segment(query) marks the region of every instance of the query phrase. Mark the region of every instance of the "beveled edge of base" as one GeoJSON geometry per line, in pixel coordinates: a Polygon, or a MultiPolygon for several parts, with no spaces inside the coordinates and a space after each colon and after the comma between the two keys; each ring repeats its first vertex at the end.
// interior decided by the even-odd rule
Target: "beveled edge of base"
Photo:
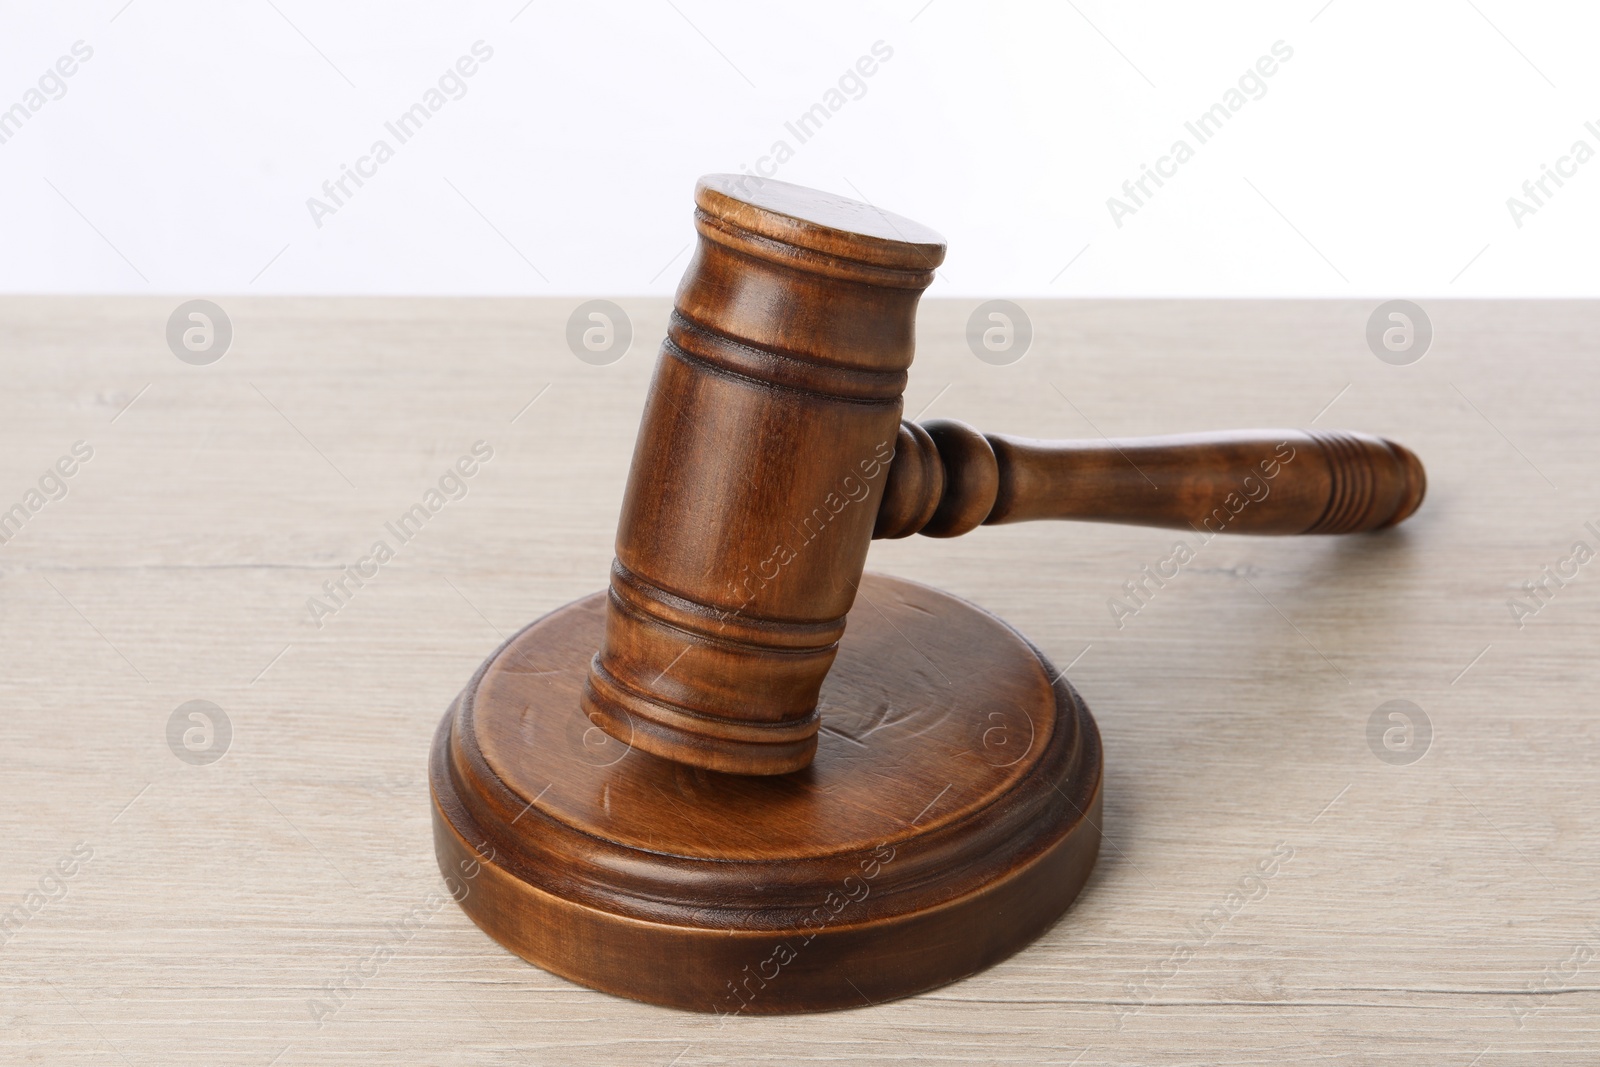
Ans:
{"type": "Polygon", "coordinates": [[[1091,874],[1099,849],[1103,767],[1098,730],[1085,708],[1080,719],[1092,788],[1073,792],[1085,795],[1080,816],[1032,860],[977,891],[926,910],[863,923],[840,923],[817,932],[709,929],[650,922],[602,910],[551,892],[498,864],[492,842],[468,840],[477,829],[451,791],[442,765],[449,742],[450,715],[441,724],[430,761],[435,849],[441,872],[457,881],[451,892],[470,919],[503,947],[543,969],[598,991],[657,1005],[717,1015],[810,1013],[870,1006],[932,990],[984,970],[1030,945],[1069,909],[1091,874]],[[952,930],[969,935],[958,951],[934,960],[932,947],[947,943],[952,930]],[[994,915],[1021,917],[998,936],[991,926],[994,915]],[[871,965],[893,959],[892,973],[871,965]],[[673,960],[651,969],[642,960],[673,960]],[[446,791],[438,790],[442,770],[446,791]]]}
{"type": "MultiPolygon", "coordinates": [[[[560,872],[546,884],[513,869],[457,796],[449,765],[457,703],[445,715],[433,740],[429,770],[436,855],[442,872],[462,890],[452,893],[470,918],[501,945],[538,966],[589,988],[653,1004],[714,1014],[792,1014],[872,1005],[933,989],[983,970],[1027,946],[1064,914],[1089,878],[1099,851],[1103,756],[1097,725],[1073,687],[1061,676],[1052,687],[1059,717],[1076,717],[1080,739],[1075,760],[1061,774],[1059,789],[1078,814],[1050,832],[1041,832],[1030,858],[974,890],[931,906],[857,922],[838,909],[839,920],[813,930],[735,929],[667,923],[621,914],[561,894],[551,888],[578,872],[560,872]]],[[[1052,677],[1057,674],[1037,647],[1022,639],[1052,677]]]]}

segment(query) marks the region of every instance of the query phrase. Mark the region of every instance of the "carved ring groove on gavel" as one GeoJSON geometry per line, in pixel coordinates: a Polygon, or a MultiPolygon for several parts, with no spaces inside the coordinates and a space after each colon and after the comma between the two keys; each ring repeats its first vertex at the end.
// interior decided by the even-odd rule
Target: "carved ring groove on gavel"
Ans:
{"type": "Polygon", "coordinates": [[[1103,758],[1096,723],[1071,683],[1025,637],[982,609],[928,586],[863,571],[873,537],[957,536],[983,525],[1049,518],[1162,526],[1210,533],[1347,534],[1400,523],[1422,503],[1425,472],[1408,449],[1365,433],[1280,430],[1047,443],[983,433],[955,421],[902,422],[917,302],[944,256],[944,240],[923,226],[854,201],[743,174],[705,177],[695,191],[698,249],[680,285],[643,414],[620,517],[609,589],[560,607],[522,629],[484,662],[442,719],[429,759],[436,855],[457,902],[482,929],[528,960],[598,989],[674,1007],[727,1014],[826,1010],[905,996],[976,972],[1024,946],[1059,918],[1088,879],[1101,841],[1103,758]]]}

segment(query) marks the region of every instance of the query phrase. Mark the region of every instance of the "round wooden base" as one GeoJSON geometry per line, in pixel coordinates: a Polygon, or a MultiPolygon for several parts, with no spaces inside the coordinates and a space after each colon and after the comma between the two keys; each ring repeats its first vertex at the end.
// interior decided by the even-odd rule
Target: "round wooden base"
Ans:
{"type": "Polygon", "coordinates": [[[1102,753],[1095,724],[1075,691],[1026,640],[997,618],[948,594],[903,580],[867,575],[821,697],[822,732],[814,764],[778,777],[738,777],[664,761],[612,737],[585,719],[578,702],[588,663],[601,638],[606,602],[602,592],[560,608],[522,630],[485,662],[441,722],[429,761],[437,857],[451,891],[473,921],[512,951],[553,972],[597,989],[662,1005],[721,1014],[819,1011],[875,1003],[939,986],[993,964],[1033,940],[1069,906],[1091,872],[1099,846],[1102,753]]]}

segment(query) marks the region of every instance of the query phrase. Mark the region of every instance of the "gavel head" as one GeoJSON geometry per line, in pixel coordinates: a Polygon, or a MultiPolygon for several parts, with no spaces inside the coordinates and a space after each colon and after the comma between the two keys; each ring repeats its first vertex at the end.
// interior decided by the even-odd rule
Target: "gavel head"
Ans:
{"type": "Polygon", "coordinates": [[[695,188],[698,249],[680,285],[642,418],[619,523],[604,642],[591,665],[583,698],[585,713],[609,734],[648,753],[709,769],[742,774],[781,774],[804,768],[815,753],[819,695],[856,595],[899,431],[903,393],[913,355],[915,306],[946,252],[943,238],[925,227],[862,203],[751,175],[712,175],[695,188]]]}

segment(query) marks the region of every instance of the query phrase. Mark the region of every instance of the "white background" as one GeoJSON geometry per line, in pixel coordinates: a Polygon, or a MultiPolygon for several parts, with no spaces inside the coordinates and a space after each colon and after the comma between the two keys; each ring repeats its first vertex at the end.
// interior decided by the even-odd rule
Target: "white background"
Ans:
{"type": "Polygon", "coordinates": [[[941,230],[952,250],[931,295],[1507,296],[1596,294],[1600,159],[1588,163],[1518,228],[1506,201],[1581,138],[1600,151],[1600,71],[1592,58],[1600,19],[1591,5],[1493,0],[1345,0],[1236,4],[964,3],[959,0],[778,5],[682,0],[595,5],[516,0],[488,3],[111,0],[7,8],[0,16],[0,109],[15,103],[79,39],[95,54],[0,150],[0,289],[8,292],[670,294],[687,260],[692,186],[698,174],[753,165],[781,137],[797,150],[776,177],[860,197],[941,230]],[[306,205],[479,39],[494,49],[493,60],[320,229],[306,205]],[[1145,207],[1116,227],[1105,202],[1184,132],[1280,39],[1294,55],[1145,207]],[[805,145],[785,129],[880,40],[894,55],[805,145]]]}

